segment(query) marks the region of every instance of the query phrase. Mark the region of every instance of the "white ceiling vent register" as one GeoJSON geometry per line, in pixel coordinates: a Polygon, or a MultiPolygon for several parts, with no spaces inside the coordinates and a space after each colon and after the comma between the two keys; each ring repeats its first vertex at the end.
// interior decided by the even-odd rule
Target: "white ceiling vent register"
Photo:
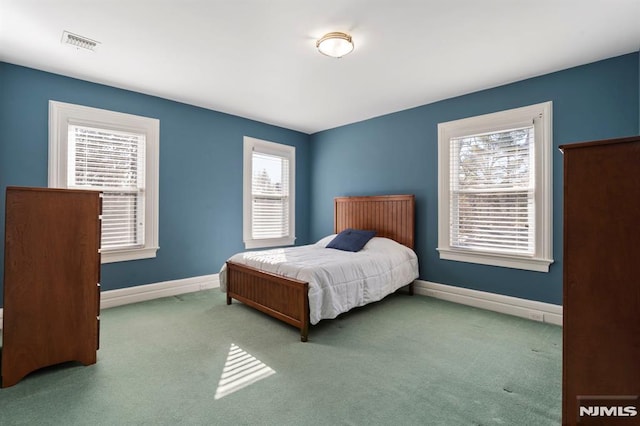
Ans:
{"type": "Polygon", "coordinates": [[[94,51],[100,43],[94,40],[75,34],[71,33],[67,31],[63,31],[63,34],[61,42],[64,44],[68,44],[80,49],[86,49],[84,50],[94,51]]]}

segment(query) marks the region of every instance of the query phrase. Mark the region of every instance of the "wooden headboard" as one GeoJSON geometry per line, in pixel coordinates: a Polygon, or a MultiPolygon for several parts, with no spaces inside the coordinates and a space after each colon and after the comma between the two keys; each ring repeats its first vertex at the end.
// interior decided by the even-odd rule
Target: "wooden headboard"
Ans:
{"type": "Polygon", "coordinates": [[[414,221],[415,213],[415,195],[384,195],[377,196],[335,197],[334,202],[334,232],[338,233],[347,228],[370,230],[375,230],[378,237],[384,237],[392,239],[410,248],[414,248],[415,225],[414,221]]]}

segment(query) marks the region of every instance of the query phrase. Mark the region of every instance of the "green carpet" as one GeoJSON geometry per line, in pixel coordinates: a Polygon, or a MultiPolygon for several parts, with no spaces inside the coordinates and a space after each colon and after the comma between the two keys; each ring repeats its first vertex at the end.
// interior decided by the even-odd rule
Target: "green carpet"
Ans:
{"type": "Polygon", "coordinates": [[[131,425],[138,424],[237,425],[549,425],[561,423],[561,328],[425,297],[399,294],[310,328],[309,343],[300,343],[298,330],[236,302],[227,307],[223,293],[217,289],[103,310],[101,316],[101,347],[96,365],[86,367],[71,363],[40,370],[10,388],[0,389],[0,425],[131,425]]]}

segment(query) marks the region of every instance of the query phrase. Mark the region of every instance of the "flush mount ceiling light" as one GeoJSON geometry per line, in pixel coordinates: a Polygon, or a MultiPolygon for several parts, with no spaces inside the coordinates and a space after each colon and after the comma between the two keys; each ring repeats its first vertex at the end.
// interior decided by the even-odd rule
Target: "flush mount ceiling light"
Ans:
{"type": "Polygon", "coordinates": [[[349,53],[355,48],[351,36],[342,32],[331,32],[326,34],[315,43],[320,53],[332,57],[339,58],[349,53]]]}
{"type": "Polygon", "coordinates": [[[64,44],[68,44],[73,46],[79,49],[83,49],[91,51],[94,51],[99,44],[99,42],[90,39],[76,34],[71,33],[67,31],[63,31],[63,34],[61,42],[64,44]]]}

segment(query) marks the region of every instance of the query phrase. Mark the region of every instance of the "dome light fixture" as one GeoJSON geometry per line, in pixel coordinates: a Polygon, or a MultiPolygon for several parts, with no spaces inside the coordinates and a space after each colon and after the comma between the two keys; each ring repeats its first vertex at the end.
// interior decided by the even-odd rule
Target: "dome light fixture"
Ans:
{"type": "Polygon", "coordinates": [[[331,57],[340,58],[349,53],[354,49],[354,44],[350,35],[342,32],[331,32],[326,34],[316,42],[316,46],[320,53],[331,57]]]}

